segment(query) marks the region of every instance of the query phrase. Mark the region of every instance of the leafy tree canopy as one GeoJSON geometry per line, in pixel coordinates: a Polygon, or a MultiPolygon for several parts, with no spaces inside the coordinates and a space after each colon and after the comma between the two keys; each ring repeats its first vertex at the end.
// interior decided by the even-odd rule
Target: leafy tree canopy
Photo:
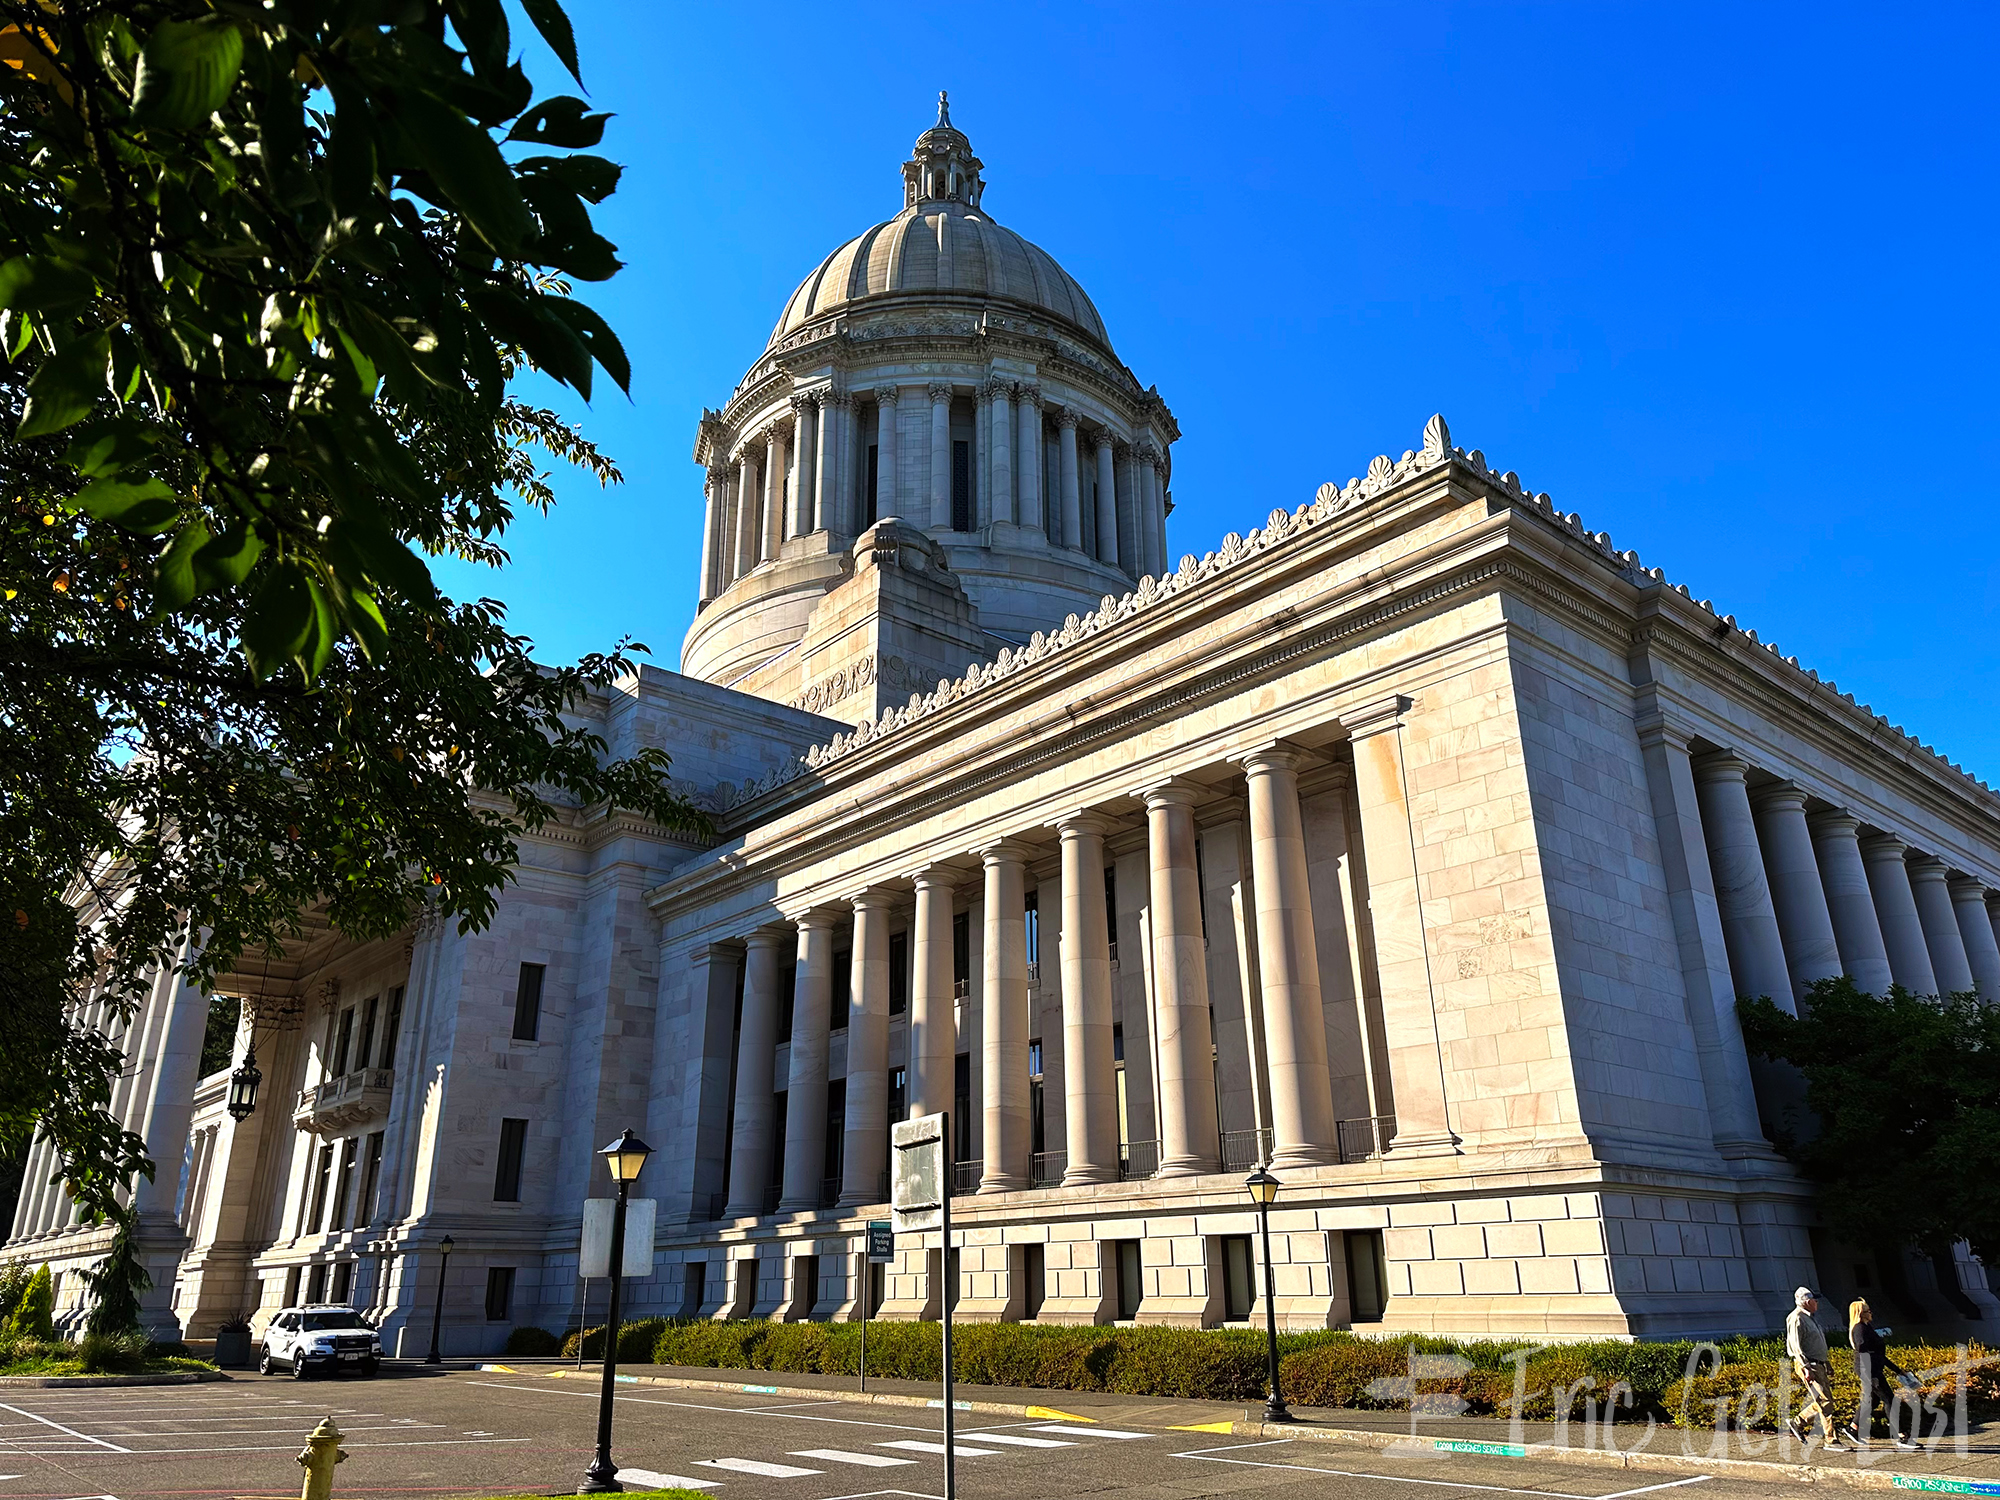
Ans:
{"type": "MultiPolygon", "coordinates": [[[[396,931],[427,901],[468,929],[489,921],[524,830],[619,806],[678,830],[702,819],[669,789],[660,751],[610,759],[583,702],[632,669],[630,642],[559,671],[538,667],[494,600],[455,604],[436,591],[423,558],[446,554],[498,567],[515,507],[553,501],[541,457],[571,461],[609,483],[617,470],[580,435],[508,390],[527,366],[590,396],[598,370],[626,387],[629,363],[611,329],[571,291],[620,267],[589,213],[615,189],[621,168],[596,153],[607,119],[573,94],[540,98],[516,60],[499,0],[0,0],[0,422],[12,439],[0,442],[0,1147],[17,1152],[37,1124],[59,1146],[72,1193],[93,1214],[149,1162],[105,1110],[118,1055],[81,1020],[83,1000],[117,1018],[166,969],[198,984],[296,933],[310,909],[358,939],[396,931]]],[[[569,24],[556,0],[523,0],[522,8],[574,76],[579,68],[569,24]]]]}
{"type": "Polygon", "coordinates": [[[2000,1159],[2000,1008],[1983,1004],[1974,993],[1922,998],[1895,986],[1878,998],[1843,977],[1814,983],[1796,1017],[1763,998],[1738,1002],[1745,1042],[1750,1054],[1787,1062],[1800,1070],[1816,1134],[1800,1130],[1781,1144],[1820,1189],[1820,1209],[1839,1237],[1861,1245],[1915,1245],[1933,1252],[1963,1237],[1991,1264],[2000,1254],[2000,1191],[1990,1165],[2000,1159]]]}

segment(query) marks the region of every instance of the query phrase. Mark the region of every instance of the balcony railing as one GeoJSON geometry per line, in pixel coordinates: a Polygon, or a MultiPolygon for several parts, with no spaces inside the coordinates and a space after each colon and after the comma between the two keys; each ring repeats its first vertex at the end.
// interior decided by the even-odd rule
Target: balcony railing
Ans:
{"type": "Polygon", "coordinates": [[[362,1069],[342,1075],[301,1091],[294,1112],[294,1126],[322,1135],[328,1135],[380,1116],[387,1115],[395,1075],[391,1069],[362,1069]]]}
{"type": "Polygon", "coordinates": [[[1223,1131],[1220,1138],[1222,1166],[1225,1171],[1245,1171],[1269,1163],[1273,1144],[1269,1128],[1223,1131]]]}
{"type": "Polygon", "coordinates": [[[1060,1185],[1066,1170],[1066,1151],[1059,1150],[1036,1153],[1031,1157],[1030,1186],[1040,1188],[1060,1185]]]}
{"type": "Polygon", "coordinates": [[[965,1196],[978,1192],[983,1171],[983,1162],[980,1158],[954,1163],[952,1171],[952,1196],[965,1196]]]}
{"type": "Polygon", "coordinates": [[[1158,1173],[1158,1144],[1155,1140],[1125,1142],[1120,1148],[1120,1180],[1129,1181],[1150,1179],[1158,1173]]]}
{"type": "Polygon", "coordinates": [[[1366,1161],[1380,1156],[1386,1152],[1396,1132],[1395,1116],[1357,1118],[1337,1121],[1337,1131],[1340,1159],[1343,1163],[1366,1161]]]}

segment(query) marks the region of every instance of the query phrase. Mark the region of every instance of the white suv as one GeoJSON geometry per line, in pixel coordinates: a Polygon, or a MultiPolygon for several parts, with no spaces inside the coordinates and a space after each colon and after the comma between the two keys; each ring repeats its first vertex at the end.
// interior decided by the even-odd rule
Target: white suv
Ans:
{"type": "Polygon", "coordinates": [[[294,1378],[303,1378],[309,1373],[352,1369],[368,1375],[374,1374],[383,1355],[379,1334],[349,1306],[317,1304],[279,1310],[263,1334],[259,1370],[267,1375],[286,1369],[294,1378]]]}

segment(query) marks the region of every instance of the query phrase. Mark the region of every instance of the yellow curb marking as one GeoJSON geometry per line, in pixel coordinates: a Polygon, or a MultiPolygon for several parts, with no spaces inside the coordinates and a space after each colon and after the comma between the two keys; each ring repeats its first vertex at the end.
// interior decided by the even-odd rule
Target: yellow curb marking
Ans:
{"type": "Polygon", "coordinates": [[[1095,1419],[1065,1412],[1052,1408],[1031,1405],[1026,1407],[1024,1414],[1029,1419],[1056,1420],[1096,1423],[1095,1419]]]}
{"type": "Polygon", "coordinates": [[[1233,1433],[1234,1423],[1226,1421],[1213,1423],[1172,1426],[1167,1430],[1225,1434],[1233,1433]]]}

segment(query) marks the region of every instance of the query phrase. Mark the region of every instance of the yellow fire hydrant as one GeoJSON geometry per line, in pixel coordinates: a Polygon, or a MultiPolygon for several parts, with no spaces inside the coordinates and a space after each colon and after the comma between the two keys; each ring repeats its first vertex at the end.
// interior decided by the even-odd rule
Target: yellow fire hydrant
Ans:
{"type": "Polygon", "coordinates": [[[349,1456],[337,1446],[343,1435],[330,1415],[324,1417],[307,1438],[305,1447],[296,1460],[306,1470],[300,1500],[331,1500],[335,1466],[349,1456]]]}

